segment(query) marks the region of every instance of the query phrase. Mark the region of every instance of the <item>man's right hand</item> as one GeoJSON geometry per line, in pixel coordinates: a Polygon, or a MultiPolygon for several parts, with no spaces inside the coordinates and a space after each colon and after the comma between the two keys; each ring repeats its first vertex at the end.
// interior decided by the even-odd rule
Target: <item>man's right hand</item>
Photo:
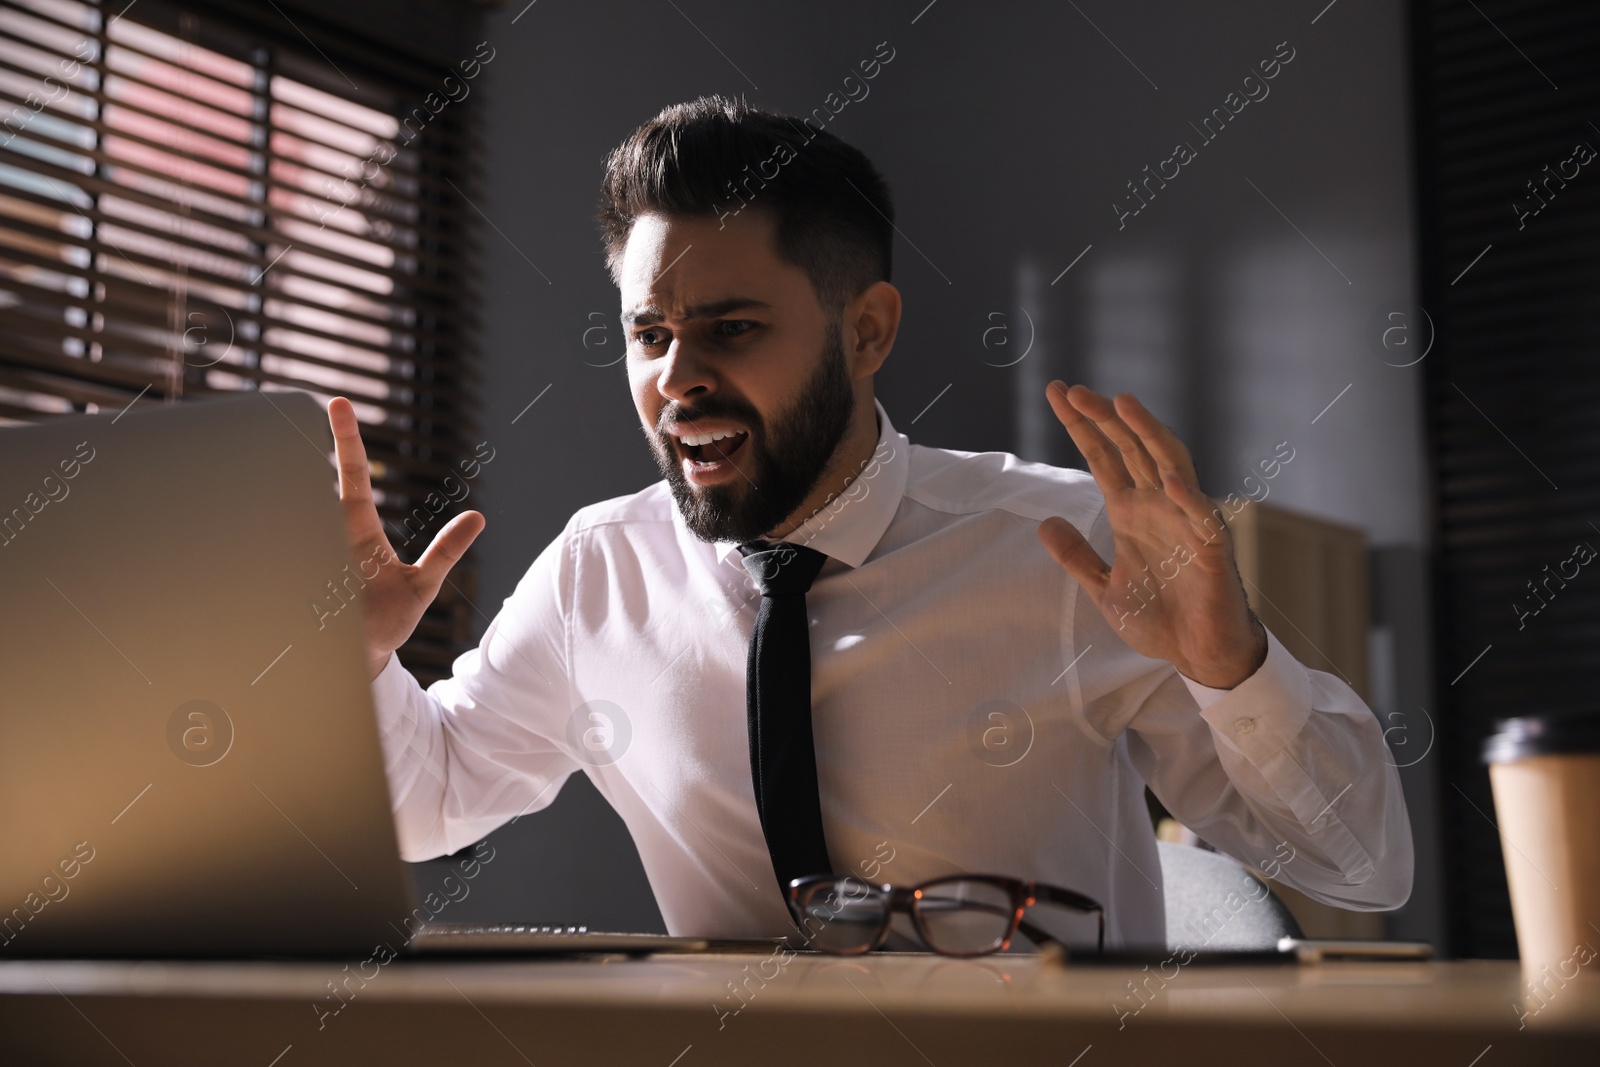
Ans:
{"type": "Polygon", "coordinates": [[[414,565],[402,563],[394,552],[374,504],[369,465],[352,404],[341,396],[328,403],[328,412],[335,443],[339,475],[340,499],[344,509],[348,541],[363,578],[365,633],[370,678],[374,680],[385,667],[391,654],[408,639],[449,573],[487,523],[479,511],[465,511],[445,525],[414,565]],[[375,566],[376,576],[366,577],[375,566]]]}

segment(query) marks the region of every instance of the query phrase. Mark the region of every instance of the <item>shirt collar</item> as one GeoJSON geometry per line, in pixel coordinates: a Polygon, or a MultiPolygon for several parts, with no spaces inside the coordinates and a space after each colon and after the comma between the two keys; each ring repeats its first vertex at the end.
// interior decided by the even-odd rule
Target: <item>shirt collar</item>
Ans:
{"type": "MultiPolygon", "coordinates": [[[[789,543],[808,546],[853,568],[860,566],[883,537],[899,506],[907,481],[909,469],[909,440],[894,429],[887,414],[875,397],[874,404],[879,426],[878,443],[864,468],[843,491],[831,499],[785,539],[789,543]]],[[[738,542],[718,541],[713,544],[719,564],[737,554],[738,542]]]]}

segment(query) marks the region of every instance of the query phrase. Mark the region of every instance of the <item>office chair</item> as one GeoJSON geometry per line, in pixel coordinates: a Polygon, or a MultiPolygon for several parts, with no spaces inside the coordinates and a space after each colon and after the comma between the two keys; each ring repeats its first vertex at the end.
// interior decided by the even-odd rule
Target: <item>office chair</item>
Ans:
{"type": "Polygon", "coordinates": [[[1164,883],[1168,948],[1184,947],[1197,950],[1275,948],[1280,937],[1304,937],[1300,926],[1284,904],[1270,892],[1268,885],[1231,857],[1196,847],[1157,841],[1164,883]]]}

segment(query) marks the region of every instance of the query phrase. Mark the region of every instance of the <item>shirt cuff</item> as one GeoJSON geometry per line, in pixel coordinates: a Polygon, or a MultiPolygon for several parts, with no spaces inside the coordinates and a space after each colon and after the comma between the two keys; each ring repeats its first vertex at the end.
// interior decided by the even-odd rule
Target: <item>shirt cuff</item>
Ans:
{"type": "Polygon", "coordinates": [[[1268,653],[1261,667],[1236,687],[1226,690],[1207,687],[1180,674],[1205,719],[1222,742],[1257,763],[1281,750],[1299,734],[1311,712],[1310,686],[1307,671],[1268,630],[1268,653]]]}
{"type": "Polygon", "coordinates": [[[371,683],[371,692],[381,742],[386,752],[401,750],[408,741],[415,723],[409,691],[416,684],[414,679],[401,664],[397,655],[391,653],[383,669],[371,683]]]}

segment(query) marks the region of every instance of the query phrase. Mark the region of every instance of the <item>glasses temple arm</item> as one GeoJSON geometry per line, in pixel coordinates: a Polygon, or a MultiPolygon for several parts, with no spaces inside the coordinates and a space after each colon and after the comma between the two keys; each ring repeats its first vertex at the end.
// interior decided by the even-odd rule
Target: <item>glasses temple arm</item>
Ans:
{"type": "MultiPolygon", "coordinates": [[[[1061,939],[1024,919],[1019,922],[1018,929],[1036,945],[1051,943],[1058,945],[1065,949],[1069,947],[1061,939]]],[[[1104,912],[1095,908],[1094,913],[1098,921],[1097,942],[1097,953],[1104,953],[1104,912]]]]}
{"type": "MultiPolygon", "coordinates": [[[[1097,920],[1097,951],[1104,953],[1105,916],[1103,907],[1096,901],[1080,893],[1044,883],[1034,883],[1033,890],[1036,898],[1076,910],[1095,913],[1097,920]]],[[[1058,939],[1038,929],[1035,925],[1023,920],[1019,925],[1019,929],[1036,943],[1041,943],[1040,938],[1060,944],[1058,939]]]]}

